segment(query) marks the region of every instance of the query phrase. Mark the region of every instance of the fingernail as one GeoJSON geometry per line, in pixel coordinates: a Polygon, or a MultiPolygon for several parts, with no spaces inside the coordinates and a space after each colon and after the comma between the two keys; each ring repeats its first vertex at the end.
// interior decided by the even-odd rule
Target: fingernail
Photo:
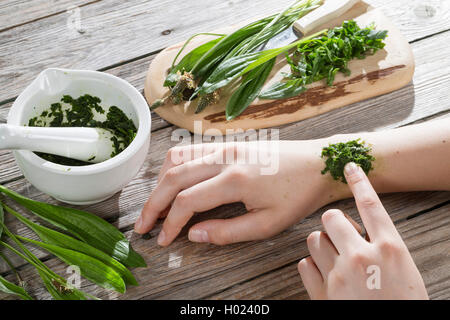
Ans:
{"type": "Polygon", "coordinates": [[[346,175],[350,175],[354,174],[358,171],[358,167],[354,162],[350,162],[349,164],[348,162],[344,168],[344,171],[346,175]]]}
{"type": "Polygon", "coordinates": [[[137,220],[135,224],[135,231],[139,232],[141,230],[142,222],[142,216],[140,215],[137,220]]]}
{"type": "Polygon", "coordinates": [[[209,238],[208,234],[205,230],[195,229],[194,230],[190,230],[188,237],[190,241],[202,243],[209,242],[209,238]]]}
{"type": "Polygon", "coordinates": [[[166,236],[164,230],[161,230],[158,237],[157,241],[158,245],[163,245],[164,241],[165,243],[166,236]]]}

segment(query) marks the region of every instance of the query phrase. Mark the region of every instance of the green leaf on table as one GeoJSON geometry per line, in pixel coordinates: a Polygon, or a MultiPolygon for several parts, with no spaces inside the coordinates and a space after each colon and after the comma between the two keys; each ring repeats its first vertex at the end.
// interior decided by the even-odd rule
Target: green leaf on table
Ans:
{"type": "Polygon", "coordinates": [[[86,243],[73,238],[67,235],[35,223],[16,212],[7,206],[4,206],[6,210],[35,232],[44,243],[58,246],[80,252],[97,259],[114,269],[116,272],[120,274],[127,284],[134,285],[138,285],[137,281],[129,270],[123,265],[102,251],[86,243]]]}
{"type": "Polygon", "coordinates": [[[48,275],[41,271],[37,270],[47,290],[50,294],[55,300],[87,300],[87,298],[83,292],[78,290],[73,290],[67,289],[60,285],[49,277],[48,275]]]}
{"type": "Polygon", "coordinates": [[[62,300],[86,300],[88,297],[95,300],[98,300],[98,298],[75,288],[69,288],[66,280],[62,277],[54,272],[43,263],[28,249],[19,240],[14,234],[9,231],[7,227],[3,224],[4,231],[18,246],[21,250],[21,251],[0,240],[0,244],[8,249],[35,267],[49,292],[55,299],[62,300]]]}
{"type": "Polygon", "coordinates": [[[0,201],[0,238],[1,236],[3,231],[4,215],[3,207],[0,201]]]}
{"type": "Polygon", "coordinates": [[[254,69],[245,76],[242,83],[238,89],[233,93],[228,102],[226,108],[226,119],[230,120],[236,117],[242,113],[258,96],[275,63],[275,59],[273,59],[268,61],[264,64],[254,69]]]}
{"type": "Polygon", "coordinates": [[[0,185],[0,191],[41,218],[54,225],[72,234],[81,240],[102,251],[119,261],[128,267],[146,267],[146,263],[140,255],[133,250],[129,242],[119,230],[104,220],[93,214],[83,211],[66,207],[58,206],[32,200],[25,197],[0,185]]]}
{"type": "Polygon", "coordinates": [[[23,300],[33,300],[33,299],[25,290],[25,289],[15,284],[10,282],[1,276],[0,277],[0,291],[5,292],[3,293],[11,294],[15,295],[19,297],[23,300]]]}
{"type": "Polygon", "coordinates": [[[26,238],[21,236],[15,235],[18,239],[32,243],[48,251],[56,256],[68,265],[74,265],[79,267],[82,276],[91,281],[104,288],[114,290],[120,293],[125,293],[125,284],[121,276],[116,271],[99,260],[82,253],[69,249],[26,238]]]}

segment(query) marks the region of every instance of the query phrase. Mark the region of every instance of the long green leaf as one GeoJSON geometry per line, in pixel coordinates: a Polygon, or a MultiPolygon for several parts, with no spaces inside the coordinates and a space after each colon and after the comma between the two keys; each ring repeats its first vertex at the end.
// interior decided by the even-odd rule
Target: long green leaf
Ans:
{"type": "MultiPolygon", "coordinates": [[[[223,39],[223,36],[216,39],[210,41],[194,49],[181,59],[179,63],[172,67],[170,71],[165,80],[164,85],[166,87],[175,85],[178,79],[177,71],[183,72],[183,70],[190,71],[198,60],[208,51],[222,39],[223,39]]],[[[182,48],[177,55],[178,56],[181,52],[183,48],[182,48]]]]}
{"type": "Polygon", "coordinates": [[[201,58],[192,69],[192,72],[196,78],[201,78],[206,75],[210,75],[215,67],[222,59],[234,56],[234,54],[244,54],[253,51],[262,44],[280,32],[289,27],[302,16],[319,6],[322,0],[299,0],[290,5],[287,9],[280,13],[269,16],[247,25],[237,30],[231,34],[225,37],[205,54],[201,58]],[[229,55],[232,50],[233,54],[229,55]]]}
{"type": "Polygon", "coordinates": [[[302,38],[294,42],[283,47],[272,49],[267,50],[260,52],[260,55],[256,61],[252,62],[243,70],[239,76],[241,76],[262,64],[295,47],[307,41],[327,32],[327,28],[323,30],[318,32],[307,37],[302,38]]]}
{"type": "Polygon", "coordinates": [[[25,289],[10,282],[1,276],[0,277],[0,291],[4,292],[8,294],[12,294],[17,296],[21,298],[23,300],[33,300],[33,299],[25,290],[25,289]]]}
{"type": "Polygon", "coordinates": [[[217,67],[214,71],[207,79],[203,84],[199,90],[199,94],[207,94],[211,93],[220,88],[225,86],[238,77],[239,74],[250,64],[255,61],[259,58],[260,54],[259,52],[255,53],[251,52],[246,54],[240,55],[226,60],[217,67]]]}
{"type": "Polygon", "coordinates": [[[25,253],[24,254],[8,244],[0,240],[0,244],[7,248],[26,261],[36,268],[43,281],[47,288],[49,292],[55,299],[62,300],[86,300],[88,296],[94,299],[99,299],[75,288],[72,289],[63,295],[65,297],[61,297],[63,293],[55,295],[53,291],[56,290],[59,292],[54,286],[53,281],[58,284],[62,287],[67,287],[67,283],[65,279],[55,273],[44,264],[27,249],[21,243],[10,231],[5,228],[5,230],[8,234],[19,246],[25,253]],[[53,289],[49,288],[48,284],[50,284],[53,289]]]}
{"type": "Polygon", "coordinates": [[[301,79],[294,79],[283,82],[280,82],[273,85],[259,95],[259,99],[281,99],[288,98],[296,96],[305,91],[306,91],[306,87],[301,84],[301,79]]]}
{"type": "Polygon", "coordinates": [[[122,233],[113,226],[104,220],[90,213],[83,211],[66,207],[58,206],[32,200],[25,197],[0,185],[0,191],[38,216],[52,224],[74,235],[83,241],[113,257],[128,267],[145,267],[146,263],[140,255],[133,250],[129,242],[122,233]]]}
{"type": "Polygon", "coordinates": [[[316,7],[320,1],[313,1],[296,1],[281,12],[274,16],[272,20],[260,31],[245,45],[244,52],[253,51],[255,47],[267,41],[274,36],[280,32],[291,26],[293,22],[316,7]]]}
{"type": "Polygon", "coordinates": [[[83,292],[82,292],[78,290],[67,290],[63,291],[57,288],[55,285],[54,281],[45,273],[38,269],[39,276],[40,276],[47,290],[50,294],[55,300],[87,300],[87,299],[83,292]]]}
{"type": "Polygon", "coordinates": [[[81,275],[100,286],[107,289],[112,289],[123,294],[125,291],[125,284],[121,276],[116,271],[99,260],[82,253],[69,249],[26,238],[21,236],[15,235],[18,239],[32,243],[48,251],[56,256],[68,265],[77,265],[80,269],[81,275]]]}
{"type": "Polygon", "coordinates": [[[248,25],[226,36],[222,39],[212,48],[207,52],[198,60],[194,66],[191,71],[197,79],[201,78],[206,74],[210,74],[209,69],[213,68],[219,62],[237,45],[245,39],[252,36],[256,34],[263,29],[265,25],[270,22],[273,18],[273,16],[269,16],[271,17],[264,18],[248,25]]]}
{"type": "Polygon", "coordinates": [[[272,59],[261,65],[247,74],[243,82],[239,88],[233,93],[228,102],[226,108],[226,116],[227,120],[231,120],[239,115],[256,99],[260,92],[262,87],[264,84],[272,69],[276,59],[272,59]]]}
{"type": "Polygon", "coordinates": [[[3,230],[4,216],[4,214],[3,207],[0,201],[0,239],[2,234],[3,230]]]}
{"type": "Polygon", "coordinates": [[[134,285],[138,285],[137,281],[129,270],[122,264],[106,254],[104,252],[97,249],[84,242],[75,239],[69,236],[59,232],[37,224],[33,222],[7,206],[5,204],[4,206],[6,210],[34,231],[44,243],[58,246],[80,252],[97,259],[114,269],[118,273],[120,274],[127,284],[134,285]]]}
{"type": "Polygon", "coordinates": [[[199,90],[199,94],[206,94],[211,93],[220,88],[228,84],[232,81],[242,76],[281,54],[297,46],[303,42],[305,42],[327,31],[328,30],[322,30],[322,31],[296,41],[283,47],[252,53],[252,52],[230,58],[221,63],[203,84],[199,90]]]}

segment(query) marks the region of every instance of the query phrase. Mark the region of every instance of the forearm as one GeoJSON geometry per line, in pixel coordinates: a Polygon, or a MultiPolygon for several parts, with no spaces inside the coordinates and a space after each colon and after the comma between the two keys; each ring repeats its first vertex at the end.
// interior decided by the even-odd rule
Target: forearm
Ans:
{"type": "MultiPolygon", "coordinates": [[[[450,118],[432,121],[421,124],[408,126],[396,129],[376,132],[338,135],[318,140],[324,147],[330,143],[343,142],[360,138],[372,147],[372,153],[376,160],[373,164],[374,168],[368,175],[376,191],[380,193],[429,190],[450,190],[450,118]]],[[[332,181],[332,186],[336,191],[338,198],[345,198],[351,196],[349,189],[341,183],[332,181]]]]}

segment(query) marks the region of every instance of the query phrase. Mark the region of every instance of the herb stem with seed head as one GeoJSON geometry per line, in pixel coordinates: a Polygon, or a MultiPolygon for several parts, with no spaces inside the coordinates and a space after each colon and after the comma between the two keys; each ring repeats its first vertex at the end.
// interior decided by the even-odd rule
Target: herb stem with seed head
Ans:
{"type": "Polygon", "coordinates": [[[1,252],[0,253],[0,257],[7,263],[11,270],[15,275],[17,280],[20,285],[21,286],[22,286],[23,280],[19,273],[18,272],[15,268],[11,261],[7,258],[8,257],[1,252]]]}

